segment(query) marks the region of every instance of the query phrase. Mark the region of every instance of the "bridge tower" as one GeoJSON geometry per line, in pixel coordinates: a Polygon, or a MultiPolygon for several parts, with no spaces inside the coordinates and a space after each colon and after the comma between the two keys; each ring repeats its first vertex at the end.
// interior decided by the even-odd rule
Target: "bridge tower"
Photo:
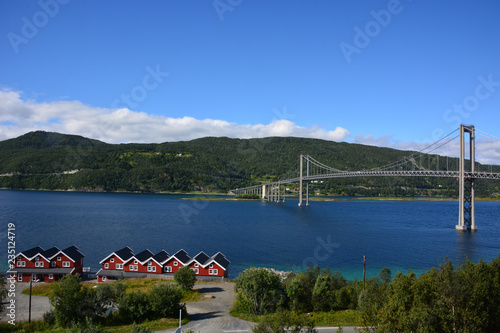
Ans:
{"type": "Polygon", "coordinates": [[[456,225],[456,230],[477,230],[477,227],[475,223],[475,181],[472,174],[475,172],[475,131],[474,126],[470,126],[460,125],[460,146],[459,169],[459,218],[458,225],[456,225]],[[470,170],[466,170],[465,147],[465,133],[469,133],[469,150],[470,170]],[[465,175],[466,172],[470,175],[465,175]]]}
{"type": "MultiPolygon", "coordinates": [[[[300,157],[300,165],[299,186],[299,201],[298,206],[302,206],[303,204],[303,159],[306,158],[307,163],[306,168],[306,176],[309,176],[309,160],[306,156],[306,155],[301,154],[300,157]]],[[[306,206],[309,206],[309,182],[310,181],[306,180],[306,206]]]]}

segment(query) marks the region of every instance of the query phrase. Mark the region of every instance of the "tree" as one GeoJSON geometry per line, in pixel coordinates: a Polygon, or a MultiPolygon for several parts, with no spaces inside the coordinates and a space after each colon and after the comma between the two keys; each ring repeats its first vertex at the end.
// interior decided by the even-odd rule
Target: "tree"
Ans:
{"type": "Polygon", "coordinates": [[[187,266],[182,266],[184,267],[179,268],[177,272],[175,273],[174,274],[174,279],[181,287],[182,288],[186,290],[191,290],[193,287],[196,281],[196,273],[192,269],[187,266]]]}
{"type": "Polygon", "coordinates": [[[284,295],[284,292],[279,275],[265,268],[254,268],[254,267],[241,272],[235,281],[235,291],[241,294],[252,303],[253,313],[257,315],[268,313],[274,311],[284,295]]]}
{"type": "Polygon", "coordinates": [[[81,305],[84,300],[84,294],[82,291],[82,286],[80,282],[80,275],[75,275],[67,274],[60,280],[54,284],[54,289],[53,293],[49,298],[50,303],[54,308],[54,313],[56,322],[63,327],[67,327],[73,323],[78,321],[82,318],[79,317],[81,305]]]}
{"type": "Polygon", "coordinates": [[[154,287],[149,293],[150,297],[151,305],[152,310],[157,318],[174,317],[178,315],[180,310],[185,310],[185,306],[180,304],[183,295],[180,289],[170,283],[165,283],[154,287]]]}
{"type": "Polygon", "coordinates": [[[334,294],[332,290],[332,276],[326,273],[322,273],[316,280],[312,295],[313,306],[315,311],[329,311],[333,302],[332,297],[334,298],[334,294]]]}

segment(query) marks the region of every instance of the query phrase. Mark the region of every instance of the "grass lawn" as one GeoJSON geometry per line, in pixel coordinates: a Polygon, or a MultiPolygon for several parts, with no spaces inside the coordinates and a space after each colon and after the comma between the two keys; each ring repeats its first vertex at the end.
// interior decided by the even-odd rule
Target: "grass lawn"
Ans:
{"type": "MultiPolygon", "coordinates": [[[[135,279],[127,279],[120,281],[127,286],[126,292],[128,293],[141,291],[142,292],[148,292],[152,288],[162,283],[176,283],[171,280],[169,280],[158,278],[139,278],[135,279]]],[[[47,296],[51,295],[53,291],[54,283],[38,283],[33,285],[32,290],[32,295],[37,296],[47,296]]],[[[192,290],[186,291],[183,290],[183,297],[180,302],[193,302],[197,301],[201,299],[203,295],[196,290],[192,290]]],[[[82,282],[83,286],[91,288],[98,284],[94,282],[82,282]]],[[[29,296],[29,288],[27,288],[22,291],[22,293],[29,296]]]]}

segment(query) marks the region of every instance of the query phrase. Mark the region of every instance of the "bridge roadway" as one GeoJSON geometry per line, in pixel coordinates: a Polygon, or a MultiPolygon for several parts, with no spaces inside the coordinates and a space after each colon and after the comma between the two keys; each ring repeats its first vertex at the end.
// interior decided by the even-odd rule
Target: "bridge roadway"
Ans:
{"type": "MultiPolygon", "coordinates": [[[[369,170],[364,171],[342,172],[327,174],[311,175],[302,177],[302,181],[337,178],[358,177],[388,176],[399,177],[453,177],[458,178],[460,175],[459,171],[437,171],[425,170],[403,171],[391,171],[369,170]]],[[[300,182],[300,177],[292,178],[248,187],[236,189],[231,191],[236,194],[241,193],[247,190],[259,188],[263,186],[274,186],[282,184],[287,184],[300,182]]],[[[464,172],[464,177],[470,179],[500,179],[500,173],[488,172],[464,172]]]]}

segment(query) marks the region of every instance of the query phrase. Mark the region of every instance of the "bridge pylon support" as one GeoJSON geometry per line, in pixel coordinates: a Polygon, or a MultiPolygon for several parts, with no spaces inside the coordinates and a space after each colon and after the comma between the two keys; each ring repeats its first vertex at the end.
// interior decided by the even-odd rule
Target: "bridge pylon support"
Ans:
{"type": "MultiPolygon", "coordinates": [[[[303,206],[303,159],[304,159],[306,155],[301,154],[300,157],[300,164],[299,185],[299,201],[298,206],[303,206]]],[[[307,181],[306,182],[306,206],[309,206],[309,185],[307,181]]],[[[307,158],[307,176],[309,176],[309,161],[307,158]]]]}
{"type": "Polygon", "coordinates": [[[262,187],[261,196],[263,200],[267,199],[269,196],[269,185],[262,185],[262,187]]]}
{"type": "Polygon", "coordinates": [[[466,169],[465,148],[465,133],[469,133],[469,148],[470,170],[466,172],[475,173],[475,131],[474,126],[470,126],[460,125],[460,146],[459,169],[459,218],[458,225],[456,225],[456,230],[477,230],[477,227],[475,223],[475,180],[473,177],[465,176],[466,169]]]}

